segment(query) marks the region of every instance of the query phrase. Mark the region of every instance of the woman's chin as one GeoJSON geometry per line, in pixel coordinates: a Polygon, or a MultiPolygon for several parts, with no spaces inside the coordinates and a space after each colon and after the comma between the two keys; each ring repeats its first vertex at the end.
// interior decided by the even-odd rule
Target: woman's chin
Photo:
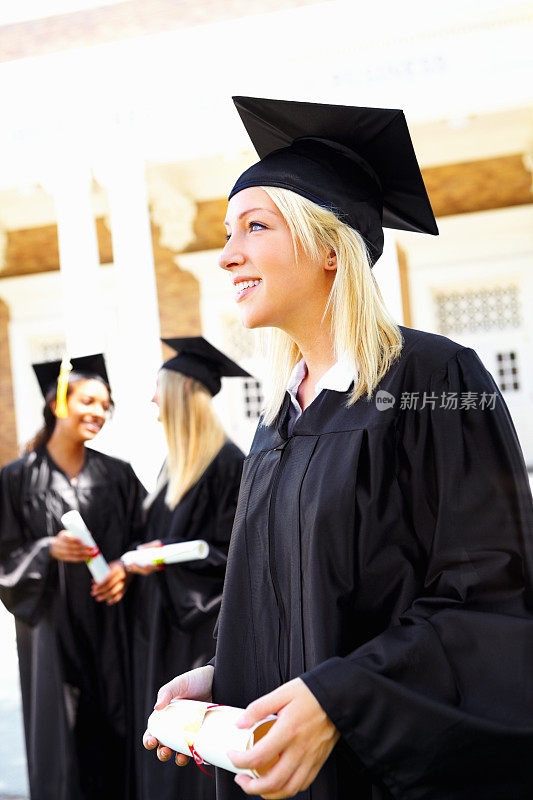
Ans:
{"type": "Polygon", "coordinates": [[[250,309],[249,311],[243,309],[240,313],[240,320],[243,327],[251,330],[253,329],[267,327],[272,327],[272,322],[268,320],[267,315],[255,313],[250,309]]]}
{"type": "Polygon", "coordinates": [[[253,317],[251,318],[247,315],[240,315],[240,321],[243,327],[250,330],[255,328],[257,325],[254,320],[253,317]]]}
{"type": "Polygon", "coordinates": [[[90,441],[95,438],[99,431],[92,431],[85,429],[81,431],[80,432],[80,438],[83,442],[88,441],[90,441]]]}

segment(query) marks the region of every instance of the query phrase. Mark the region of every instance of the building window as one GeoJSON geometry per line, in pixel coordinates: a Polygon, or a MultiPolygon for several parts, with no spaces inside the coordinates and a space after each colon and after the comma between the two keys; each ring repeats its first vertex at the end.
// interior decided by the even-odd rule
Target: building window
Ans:
{"type": "Polygon", "coordinates": [[[506,286],[460,292],[436,293],[435,298],[436,308],[439,327],[439,332],[445,335],[467,332],[498,330],[520,327],[521,321],[519,288],[516,284],[506,286]]]}
{"type": "Polygon", "coordinates": [[[261,383],[254,379],[247,379],[243,382],[245,414],[247,419],[254,420],[260,417],[263,398],[261,383]]]}
{"type": "Polygon", "coordinates": [[[501,352],[496,354],[498,375],[498,379],[499,387],[502,392],[511,391],[517,391],[520,389],[519,374],[517,355],[515,351],[501,352]]]}

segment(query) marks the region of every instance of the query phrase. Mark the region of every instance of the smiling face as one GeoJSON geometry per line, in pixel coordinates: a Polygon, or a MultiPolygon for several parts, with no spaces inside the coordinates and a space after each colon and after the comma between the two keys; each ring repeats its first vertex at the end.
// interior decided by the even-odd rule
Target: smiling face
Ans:
{"type": "Polygon", "coordinates": [[[151,402],[157,406],[158,411],[158,415],[157,420],[161,423],[161,411],[163,391],[162,386],[164,379],[160,371],[157,376],[156,381],[156,385],[153,397],[151,398],[151,402]]]}
{"type": "Polygon", "coordinates": [[[57,431],[68,436],[73,439],[84,442],[93,439],[99,432],[105,423],[111,404],[108,389],[101,381],[94,379],[79,380],[72,384],[72,389],[67,398],[68,418],[57,418],[56,423],[57,431]]]}
{"type": "Polygon", "coordinates": [[[239,192],[230,199],[225,223],[227,230],[227,242],[219,260],[220,266],[228,272],[235,289],[235,298],[242,323],[246,328],[279,327],[297,340],[303,330],[321,319],[334,279],[334,271],[328,268],[326,254],[317,259],[310,258],[300,249],[296,258],[291,233],[285,219],[264,189],[253,187],[239,192]]]}

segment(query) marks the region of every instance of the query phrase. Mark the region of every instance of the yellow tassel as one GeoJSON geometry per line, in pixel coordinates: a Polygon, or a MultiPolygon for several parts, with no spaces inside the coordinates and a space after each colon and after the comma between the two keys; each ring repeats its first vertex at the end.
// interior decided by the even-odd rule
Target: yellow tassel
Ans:
{"type": "Polygon", "coordinates": [[[69,375],[73,368],[67,356],[64,356],[62,360],[58,379],[56,401],[56,405],[55,416],[59,418],[68,418],[67,397],[67,391],[69,375]]]}

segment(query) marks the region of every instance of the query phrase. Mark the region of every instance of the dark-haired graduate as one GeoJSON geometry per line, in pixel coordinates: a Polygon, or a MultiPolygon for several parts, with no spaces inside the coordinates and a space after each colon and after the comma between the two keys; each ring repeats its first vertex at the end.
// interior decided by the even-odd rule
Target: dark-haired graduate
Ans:
{"type": "Polygon", "coordinates": [[[74,358],[71,363],[52,362],[33,365],[45,400],[44,415],[45,425],[21,458],[5,466],[0,473],[0,598],[15,617],[31,800],[130,800],[132,793],[130,747],[132,728],[126,618],[122,601],[126,585],[126,575],[119,558],[141,534],[144,490],[129,464],[84,446],[96,436],[106,422],[112,403],[104,359],[99,355],[74,358]],[[91,550],[62,528],[61,516],[70,509],[79,510],[111,570],[109,577],[95,585],[85,562],[91,550]]]}
{"type": "Polygon", "coordinates": [[[155,397],[168,446],[168,454],[155,490],[146,500],[147,515],[144,539],[153,545],[202,539],[208,542],[209,553],[206,559],[165,566],[164,571],[153,567],[128,567],[132,571],[142,574],[156,573],[136,582],[132,617],[136,723],[138,732],[135,753],[138,800],[212,800],[215,796],[215,779],[200,770],[163,769],[141,746],[141,738],[161,685],[180,672],[203,666],[213,657],[215,648],[213,633],[220,607],[229,543],[237,502],[244,455],[226,436],[210,400],[221,390],[221,377],[249,377],[248,373],[202,337],[163,339],[177,354],[163,364],[159,372],[155,397]]]}
{"type": "MultiPolygon", "coordinates": [[[[533,795],[533,626],[532,565],[533,517],[530,490],[521,450],[507,409],[492,378],[473,350],[440,336],[397,326],[385,309],[371,269],[383,250],[383,226],[435,234],[437,230],[402,111],[240,98],[235,101],[261,159],[238,179],[230,195],[226,221],[228,238],[219,262],[237,288],[236,299],[242,322],[248,328],[266,328],[274,387],[245,465],[219,621],[215,663],[176,678],[159,691],[159,708],[177,694],[243,707],[243,726],[276,712],[278,719],[266,736],[247,753],[230,753],[235,766],[260,769],[279,756],[277,763],[258,779],[217,770],[217,799],[224,800],[250,795],[311,800],[399,798],[406,800],[529,800],[533,795]]],[[[169,757],[168,748],[158,747],[160,759],[169,757]]],[[[147,734],[146,746],[157,745],[147,734]]]]}

